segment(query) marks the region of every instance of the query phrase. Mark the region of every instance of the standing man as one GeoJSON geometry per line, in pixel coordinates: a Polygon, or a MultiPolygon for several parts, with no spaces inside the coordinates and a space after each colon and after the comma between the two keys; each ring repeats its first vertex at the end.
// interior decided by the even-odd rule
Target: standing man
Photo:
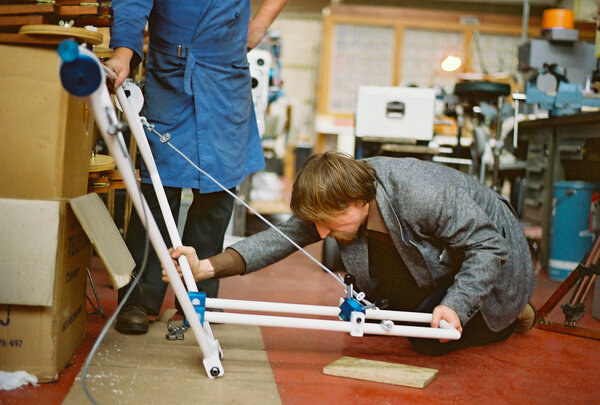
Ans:
{"type": "MultiPolygon", "coordinates": [[[[528,302],[535,287],[535,276],[528,245],[519,220],[506,200],[471,177],[451,168],[434,163],[408,158],[378,157],[360,160],[339,153],[328,152],[311,156],[300,170],[293,186],[290,206],[294,216],[278,227],[302,247],[330,236],[337,239],[345,269],[356,278],[356,284],[371,302],[386,300],[390,309],[433,313],[431,327],[438,327],[440,320],[444,319],[463,334],[459,340],[447,342],[420,338],[410,338],[415,349],[424,354],[438,355],[471,346],[484,345],[505,340],[514,332],[525,332],[535,324],[534,310],[528,302]]],[[[296,251],[295,247],[272,228],[240,241],[216,256],[198,261],[193,248],[182,246],[172,253],[173,259],[186,254],[196,280],[251,273],[281,259],[296,251]]]]}
{"type": "MultiPolygon", "coordinates": [[[[145,105],[142,113],[159,133],[171,135],[171,143],[232,192],[246,176],[264,168],[264,159],[253,106],[247,52],[257,45],[287,0],[264,0],[253,19],[249,22],[251,0],[113,0],[114,23],[111,29],[110,47],[115,50],[113,57],[105,63],[117,73],[115,87],[120,86],[130,73],[130,65],[136,65],[143,56],[144,31],[147,23],[149,38],[145,80],[145,105]]],[[[225,233],[233,208],[233,199],[160,141],[156,135],[149,133],[148,138],[174,218],[178,218],[182,188],[192,188],[193,201],[189,209],[182,238],[182,243],[195,247],[201,258],[221,253],[225,233]]],[[[116,328],[120,333],[141,334],[148,331],[148,315],[158,315],[167,289],[161,278],[161,266],[154,252],[151,248],[146,269],[117,319],[116,328]]],[[[126,241],[137,266],[134,275],[139,272],[145,249],[145,230],[135,210],[131,218],[126,241]]],[[[142,190],[165,240],[170,241],[146,167],[142,165],[142,190]]],[[[219,280],[198,282],[198,288],[210,297],[217,297],[219,280]]],[[[120,302],[130,285],[119,289],[120,302]]]]}

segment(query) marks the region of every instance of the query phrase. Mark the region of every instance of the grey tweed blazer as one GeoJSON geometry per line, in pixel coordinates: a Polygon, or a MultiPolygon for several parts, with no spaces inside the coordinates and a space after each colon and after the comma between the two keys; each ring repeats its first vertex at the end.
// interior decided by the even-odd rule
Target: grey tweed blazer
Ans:
{"type": "MultiPolygon", "coordinates": [[[[520,223],[506,200],[471,177],[451,168],[434,163],[408,158],[375,157],[366,159],[376,169],[376,201],[396,248],[419,286],[432,288],[445,275],[454,274],[454,281],[441,303],[450,307],[458,313],[463,327],[479,310],[490,330],[499,331],[512,323],[526,304],[535,288],[535,276],[527,242],[520,223]]],[[[238,242],[232,246],[246,261],[246,274],[255,271],[284,258],[297,250],[274,230],[270,229],[238,242]]],[[[375,286],[369,276],[367,241],[362,233],[350,246],[340,246],[340,255],[347,271],[355,275],[358,287],[367,293],[375,286]]],[[[277,226],[301,247],[321,240],[314,225],[292,216],[288,221],[277,226]]]]}

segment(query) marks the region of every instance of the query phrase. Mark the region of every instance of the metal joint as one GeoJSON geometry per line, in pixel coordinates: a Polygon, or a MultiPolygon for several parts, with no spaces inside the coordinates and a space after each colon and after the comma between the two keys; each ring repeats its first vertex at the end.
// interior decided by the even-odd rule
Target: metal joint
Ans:
{"type": "Polygon", "coordinates": [[[600,264],[596,263],[594,263],[589,266],[586,266],[582,264],[579,265],[577,269],[580,275],[585,276],[587,276],[600,275],[600,264]]]}
{"type": "Polygon", "coordinates": [[[172,136],[168,133],[164,133],[166,134],[158,134],[161,143],[166,143],[170,141],[171,137],[172,136]]]}

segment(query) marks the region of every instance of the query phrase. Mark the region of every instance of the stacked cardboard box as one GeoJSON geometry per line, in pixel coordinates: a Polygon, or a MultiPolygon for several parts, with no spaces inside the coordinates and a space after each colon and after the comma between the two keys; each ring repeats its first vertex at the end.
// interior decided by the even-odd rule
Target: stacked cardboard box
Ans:
{"type": "Polygon", "coordinates": [[[8,45],[0,45],[0,138],[2,142],[0,149],[0,274],[0,369],[6,371],[24,370],[37,376],[40,381],[54,381],[84,337],[87,309],[85,299],[87,273],[93,246],[70,208],[69,199],[86,194],[90,152],[93,145],[93,120],[84,102],[71,97],[63,90],[58,75],[58,57],[55,48],[44,48],[8,45]]]}
{"type": "Polygon", "coordinates": [[[87,271],[90,262],[91,246],[87,236],[69,206],[68,201],[0,199],[0,222],[4,225],[0,253],[3,267],[0,280],[0,369],[7,371],[24,370],[37,376],[39,381],[54,381],[84,337],[87,311],[85,299],[87,271]]]}

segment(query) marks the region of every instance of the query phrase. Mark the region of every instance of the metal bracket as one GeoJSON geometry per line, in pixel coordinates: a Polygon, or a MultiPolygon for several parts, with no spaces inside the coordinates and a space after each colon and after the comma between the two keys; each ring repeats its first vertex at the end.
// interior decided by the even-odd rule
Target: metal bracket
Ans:
{"type": "Polygon", "coordinates": [[[587,276],[600,275],[600,264],[598,263],[593,263],[588,266],[582,265],[580,265],[578,269],[579,273],[583,276],[587,276]]]}
{"type": "Polygon", "coordinates": [[[585,314],[585,307],[583,302],[579,302],[578,304],[572,305],[568,303],[561,306],[562,310],[565,315],[565,320],[564,325],[575,325],[578,321],[582,319],[585,314]]]}
{"type": "MultiPolygon", "coordinates": [[[[344,276],[344,282],[346,286],[347,297],[341,300],[339,318],[345,321],[351,321],[354,313],[356,312],[366,314],[366,308],[358,300],[353,298],[354,293],[353,286],[355,279],[352,274],[349,273],[344,276]]],[[[361,292],[357,297],[359,299],[363,299],[365,294],[361,292]]]]}
{"type": "Polygon", "coordinates": [[[164,134],[162,134],[155,130],[155,126],[154,124],[150,124],[145,117],[141,116],[140,117],[140,122],[142,123],[146,130],[150,131],[159,136],[159,139],[161,143],[166,143],[170,141],[171,137],[171,136],[168,132],[164,134]]]}
{"type": "Polygon", "coordinates": [[[167,326],[169,333],[166,334],[166,339],[171,340],[183,340],[185,331],[188,329],[188,326],[183,325],[179,327],[175,326],[174,327],[170,321],[167,326]]]}
{"type": "MultiPolygon", "coordinates": [[[[201,325],[204,325],[204,318],[206,307],[206,293],[204,292],[192,291],[188,291],[188,295],[192,304],[197,315],[201,325]]],[[[186,318],[183,322],[183,327],[187,328],[190,326],[186,318]]]]}
{"type": "Polygon", "coordinates": [[[347,321],[351,321],[353,314],[356,312],[365,314],[365,310],[359,302],[352,298],[344,298],[342,303],[340,306],[340,310],[339,316],[342,320],[347,321]]]}
{"type": "Polygon", "coordinates": [[[364,332],[364,326],[366,317],[365,313],[355,311],[352,312],[350,321],[352,325],[350,332],[351,336],[359,337],[363,336],[364,332]]]}

